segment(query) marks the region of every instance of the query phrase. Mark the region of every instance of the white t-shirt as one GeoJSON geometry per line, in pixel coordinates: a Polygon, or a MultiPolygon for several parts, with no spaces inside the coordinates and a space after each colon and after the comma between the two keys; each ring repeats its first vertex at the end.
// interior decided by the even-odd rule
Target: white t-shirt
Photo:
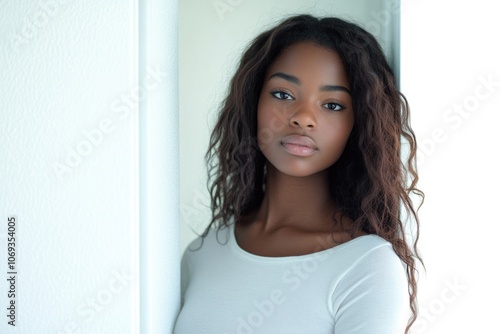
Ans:
{"type": "Polygon", "coordinates": [[[403,263],[393,250],[391,244],[377,235],[365,235],[331,248],[306,255],[277,257],[264,257],[247,252],[238,245],[234,233],[234,223],[228,228],[221,229],[218,234],[215,228],[210,231],[201,245],[201,236],[191,242],[184,252],[181,265],[182,307],[175,324],[174,334],[278,334],[282,333],[291,334],[403,334],[410,312],[407,280],[403,263]]]}

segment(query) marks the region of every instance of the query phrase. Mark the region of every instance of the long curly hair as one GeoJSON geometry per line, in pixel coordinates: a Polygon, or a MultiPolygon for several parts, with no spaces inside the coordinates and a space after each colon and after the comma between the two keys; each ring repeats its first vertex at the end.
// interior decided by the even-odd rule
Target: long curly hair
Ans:
{"type": "Polygon", "coordinates": [[[212,218],[202,237],[207,235],[213,224],[220,230],[232,218],[237,220],[259,208],[265,192],[265,158],[257,145],[257,106],[266,71],[278,54],[287,47],[297,42],[310,41],[337,52],[343,61],[351,87],[353,108],[355,117],[354,126],[343,153],[337,162],[329,168],[330,191],[337,204],[342,216],[348,216],[354,223],[349,231],[353,236],[357,230],[378,235],[391,243],[395,252],[406,265],[411,314],[405,334],[417,318],[417,259],[424,265],[417,249],[419,234],[419,221],[417,213],[424,200],[424,193],[416,187],[418,179],[416,156],[417,146],[415,135],[410,125],[409,105],[403,94],[397,89],[393,73],[378,42],[371,34],[356,24],[337,18],[318,18],[308,15],[298,15],[286,19],[273,28],[262,33],[254,39],[244,53],[234,76],[231,81],[228,94],[223,103],[205,155],[208,171],[207,187],[210,193],[212,218]],[[413,242],[409,242],[405,232],[406,223],[402,218],[402,208],[414,223],[413,242]],[[422,199],[416,211],[410,197],[412,192],[422,199]],[[407,158],[402,158],[402,146],[406,146],[407,158]]]}

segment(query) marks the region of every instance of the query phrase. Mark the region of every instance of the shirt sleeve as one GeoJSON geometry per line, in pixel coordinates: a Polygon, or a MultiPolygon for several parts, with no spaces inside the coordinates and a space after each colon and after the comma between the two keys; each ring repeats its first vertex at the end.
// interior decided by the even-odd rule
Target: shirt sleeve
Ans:
{"type": "Polygon", "coordinates": [[[335,325],[335,334],[403,334],[405,330],[410,314],[408,288],[408,283],[404,264],[393,250],[390,244],[385,244],[377,247],[358,259],[332,289],[330,301],[331,310],[335,325]]]}

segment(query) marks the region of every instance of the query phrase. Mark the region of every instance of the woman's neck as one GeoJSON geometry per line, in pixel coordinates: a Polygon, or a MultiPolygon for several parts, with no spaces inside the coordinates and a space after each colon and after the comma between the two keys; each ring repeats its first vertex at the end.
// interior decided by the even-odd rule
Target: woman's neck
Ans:
{"type": "Polygon", "coordinates": [[[261,230],[265,233],[271,233],[282,228],[292,228],[301,230],[307,232],[315,232],[329,230],[332,228],[332,217],[335,211],[335,204],[329,190],[328,174],[327,170],[307,177],[295,177],[284,174],[268,163],[267,170],[265,194],[261,205],[252,220],[258,221],[261,226],[261,230]]]}

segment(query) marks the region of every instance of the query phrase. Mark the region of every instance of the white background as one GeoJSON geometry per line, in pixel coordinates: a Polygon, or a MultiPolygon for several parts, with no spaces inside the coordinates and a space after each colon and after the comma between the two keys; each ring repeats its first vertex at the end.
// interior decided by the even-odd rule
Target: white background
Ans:
{"type": "Polygon", "coordinates": [[[138,329],[139,321],[138,292],[139,288],[138,249],[137,185],[133,176],[136,171],[135,107],[122,102],[123,96],[130,97],[132,88],[137,81],[135,69],[137,44],[135,40],[137,24],[133,2],[121,1],[1,1],[0,6],[0,86],[2,107],[0,111],[0,185],[0,333],[126,333],[138,329]],[[8,289],[7,280],[7,217],[17,215],[16,252],[16,328],[7,324],[8,289]]]}
{"type": "Polygon", "coordinates": [[[498,172],[500,168],[499,150],[500,102],[500,50],[498,40],[500,25],[497,8],[494,1],[441,1],[413,0],[403,2],[401,21],[401,89],[408,99],[412,110],[412,123],[418,137],[420,148],[420,185],[426,194],[426,199],[421,211],[421,234],[420,247],[428,272],[421,272],[420,289],[420,302],[421,316],[412,333],[499,333],[498,319],[500,294],[498,287],[500,276],[498,269],[500,219],[497,211],[500,201],[498,172]],[[495,82],[493,87],[483,84],[483,80],[495,82]]]}

